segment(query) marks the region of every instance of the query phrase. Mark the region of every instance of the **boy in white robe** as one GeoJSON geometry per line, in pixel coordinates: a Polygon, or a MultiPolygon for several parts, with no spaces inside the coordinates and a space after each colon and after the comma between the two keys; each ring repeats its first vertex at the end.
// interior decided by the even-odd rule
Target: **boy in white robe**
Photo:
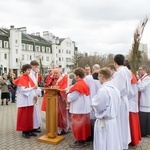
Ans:
{"type": "Polygon", "coordinates": [[[131,81],[132,77],[131,73],[127,67],[125,66],[124,65],[124,61],[125,59],[123,55],[121,54],[117,54],[114,58],[114,65],[116,69],[116,72],[113,78],[114,85],[119,89],[121,97],[121,105],[119,115],[120,113],[120,121],[119,119],[121,126],[121,132],[123,149],[128,149],[128,145],[131,141],[130,131],[129,120],[129,104],[128,97],[127,97],[129,93],[131,86],[131,81]]]}
{"type": "Polygon", "coordinates": [[[72,148],[81,148],[87,145],[86,143],[86,139],[90,136],[91,136],[90,116],[90,103],[89,96],[90,92],[89,88],[83,79],[84,77],[84,70],[81,68],[76,68],[74,71],[74,75],[76,82],[71,88],[67,96],[67,99],[70,104],[70,109],[69,111],[71,115],[71,120],[72,130],[75,140],[75,142],[69,146],[72,148]]]}
{"type": "MultiPolygon", "coordinates": [[[[38,96],[41,96],[41,89],[38,87],[35,91],[35,93],[34,93],[37,98],[37,100],[36,104],[34,104],[33,120],[33,128],[34,130],[33,131],[38,133],[42,132],[38,129],[40,129],[40,124],[41,126],[42,122],[40,111],[38,99],[38,96]]],[[[32,68],[29,75],[31,79],[32,79],[36,86],[37,84],[38,86],[38,74],[39,70],[38,69],[39,63],[36,61],[34,60],[30,62],[30,64],[32,68]]]]}
{"type": "Polygon", "coordinates": [[[37,136],[36,134],[32,132],[33,128],[33,109],[34,101],[36,101],[35,97],[34,96],[34,90],[37,89],[37,85],[35,85],[31,78],[30,79],[29,75],[31,68],[31,66],[29,64],[25,64],[24,66],[23,64],[21,71],[22,69],[23,74],[12,82],[16,85],[17,85],[17,106],[18,110],[17,115],[17,119],[16,130],[18,131],[22,131],[22,135],[23,137],[28,139],[31,136],[37,136]]]}
{"type": "Polygon", "coordinates": [[[119,133],[117,121],[117,118],[121,102],[120,99],[120,93],[118,89],[116,88],[111,80],[111,73],[109,69],[107,68],[102,68],[99,72],[99,79],[102,85],[102,87],[98,90],[97,94],[93,97],[92,102],[92,106],[95,112],[96,120],[94,128],[94,150],[121,150],[121,147],[119,139],[119,133]]]}
{"type": "MultiPolygon", "coordinates": [[[[98,78],[94,79],[92,74],[89,74],[85,76],[84,80],[85,82],[88,86],[90,90],[90,96],[89,94],[90,102],[90,106],[92,103],[92,99],[96,94],[99,89],[100,89],[101,85],[98,79],[96,79],[98,78]]],[[[87,138],[89,139],[85,140],[88,142],[93,141],[94,133],[94,127],[95,121],[96,119],[95,114],[92,108],[91,109],[90,115],[91,131],[91,136],[87,138]]],[[[100,66],[97,64],[96,63],[93,67],[94,70],[96,70],[95,75],[96,77],[96,71],[98,76],[98,73],[99,69],[100,71],[100,66]],[[97,67],[98,65],[98,70],[96,67],[95,69],[95,65],[97,67]]],[[[85,70],[86,71],[86,69],[90,69],[91,68],[87,66],[86,65],[85,70]]],[[[86,74],[86,72],[84,73],[86,74]]]]}

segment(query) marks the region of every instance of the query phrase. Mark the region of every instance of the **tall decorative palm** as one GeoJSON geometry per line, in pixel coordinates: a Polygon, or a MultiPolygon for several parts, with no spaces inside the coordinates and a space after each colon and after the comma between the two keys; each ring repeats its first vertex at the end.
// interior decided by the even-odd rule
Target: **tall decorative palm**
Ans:
{"type": "Polygon", "coordinates": [[[144,29],[148,21],[148,17],[146,16],[140,23],[136,29],[134,35],[134,41],[132,45],[131,58],[130,62],[131,62],[132,71],[136,74],[137,69],[138,70],[140,63],[141,65],[142,57],[142,53],[139,49],[140,42],[143,34],[144,29]]]}
{"type": "Polygon", "coordinates": [[[44,73],[44,70],[41,57],[39,57],[40,70],[40,72],[43,76],[44,73]]]}

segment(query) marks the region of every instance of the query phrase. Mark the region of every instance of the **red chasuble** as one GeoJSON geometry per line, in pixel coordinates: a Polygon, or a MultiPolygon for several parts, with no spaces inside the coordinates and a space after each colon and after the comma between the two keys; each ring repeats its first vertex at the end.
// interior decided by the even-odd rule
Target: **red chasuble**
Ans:
{"type": "MultiPolygon", "coordinates": [[[[59,86],[59,88],[63,90],[63,89],[67,88],[68,82],[68,77],[67,76],[61,77],[60,76],[61,80],[58,82],[59,79],[53,78],[55,77],[48,76],[45,81],[46,88],[47,87],[55,86],[59,86]]],[[[46,96],[47,92],[45,91],[42,102],[41,109],[42,111],[46,111],[46,96]]],[[[67,92],[63,91],[59,93],[61,97],[63,97],[64,100],[66,100],[67,96],[66,98],[66,93],[67,92]]]]}
{"type": "MultiPolygon", "coordinates": [[[[19,131],[29,131],[33,129],[33,106],[28,106],[26,107],[18,107],[17,119],[17,123],[16,130],[19,131]]],[[[19,77],[15,80],[14,81],[13,83],[18,86],[22,86],[27,88],[32,87],[35,85],[31,78],[27,75],[23,75],[19,77]]]]}
{"type": "MultiPolygon", "coordinates": [[[[67,97],[66,95],[66,91],[61,91],[63,92],[59,92],[58,95],[58,127],[62,129],[67,127],[67,119],[68,115],[67,117],[66,102],[67,97]]],[[[59,86],[59,90],[60,89],[62,90],[67,88],[68,84],[68,78],[67,76],[63,76],[63,77],[58,78],[60,79],[55,79],[52,86],[59,86]]]]}
{"type": "MultiPolygon", "coordinates": [[[[67,118],[66,103],[66,98],[67,100],[66,92],[64,91],[60,92],[58,94],[58,127],[61,128],[66,128],[67,126],[67,118]]],[[[61,76],[61,77],[57,79],[58,78],[54,78],[52,82],[52,78],[51,80],[47,80],[47,82],[51,83],[51,86],[58,86],[60,90],[62,90],[66,88],[67,88],[68,84],[68,77],[66,76],[61,76]]],[[[43,99],[41,110],[46,111],[46,94],[48,93],[45,93],[43,99]]]]}
{"type": "MultiPolygon", "coordinates": [[[[71,118],[72,128],[75,139],[79,141],[80,140],[86,140],[90,135],[91,137],[91,133],[90,118],[90,114],[71,114],[71,118]]],[[[79,94],[85,95],[89,95],[90,93],[89,87],[86,84],[82,78],[81,80],[77,81],[74,86],[70,89],[69,93],[71,93],[75,91],[77,91],[81,93],[79,94]]]]}
{"type": "MultiPolygon", "coordinates": [[[[134,112],[129,112],[129,119],[130,125],[131,139],[131,144],[135,146],[138,144],[141,139],[141,132],[140,127],[139,114],[134,112]]],[[[138,83],[135,75],[131,72],[132,74],[131,84],[137,84],[138,83]]]]}

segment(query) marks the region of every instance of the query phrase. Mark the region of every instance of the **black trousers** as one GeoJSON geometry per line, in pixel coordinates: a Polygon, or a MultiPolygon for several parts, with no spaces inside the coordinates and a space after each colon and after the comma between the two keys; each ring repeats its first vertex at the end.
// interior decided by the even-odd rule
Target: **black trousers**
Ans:
{"type": "Polygon", "coordinates": [[[86,142],[87,141],[88,142],[93,141],[94,137],[94,126],[96,119],[92,119],[90,120],[91,128],[91,136],[87,138],[86,142]]]}
{"type": "Polygon", "coordinates": [[[149,135],[150,135],[150,112],[139,112],[140,124],[141,129],[141,133],[142,137],[149,135]]]}

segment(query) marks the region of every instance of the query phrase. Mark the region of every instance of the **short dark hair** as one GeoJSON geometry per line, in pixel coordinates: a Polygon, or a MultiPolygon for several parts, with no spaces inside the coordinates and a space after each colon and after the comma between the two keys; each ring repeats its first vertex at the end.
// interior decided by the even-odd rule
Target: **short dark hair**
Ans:
{"type": "Polygon", "coordinates": [[[80,68],[76,68],[74,71],[74,73],[77,77],[77,74],[80,78],[84,78],[85,74],[85,73],[84,69],[79,67],[80,68]]]}
{"type": "Polygon", "coordinates": [[[30,65],[35,66],[39,66],[39,63],[35,60],[34,60],[30,62],[30,65]]]}
{"type": "Polygon", "coordinates": [[[124,61],[124,66],[125,66],[130,70],[131,69],[130,62],[127,60],[124,61]]]}
{"type": "Polygon", "coordinates": [[[110,79],[112,75],[111,76],[111,72],[110,69],[109,69],[105,67],[101,69],[100,69],[99,73],[100,75],[104,75],[106,79],[110,79]]]}
{"type": "Polygon", "coordinates": [[[30,64],[26,64],[22,66],[21,71],[22,72],[24,73],[27,69],[31,69],[31,65],[30,64]]]}
{"type": "Polygon", "coordinates": [[[124,61],[125,59],[124,55],[120,54],[116,54],[118,55],[115,55],[114,60],[118,65],[124,65],[124,61]]]}

